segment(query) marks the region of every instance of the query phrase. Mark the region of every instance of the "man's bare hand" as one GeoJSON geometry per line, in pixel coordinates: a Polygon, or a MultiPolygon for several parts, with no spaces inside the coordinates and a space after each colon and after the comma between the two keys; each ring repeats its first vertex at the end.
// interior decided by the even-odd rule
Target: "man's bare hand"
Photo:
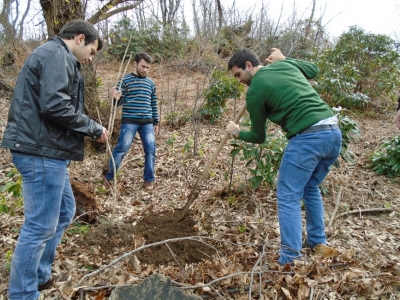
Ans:
{"type": "Polygon", "coordinates": [[[107,129],[103,127],[103,131],[102,135],[98,140],[97,138],[96,142],[103,143],[107,143],[108,139],[108,137],[109,133],[107,129]]]}
{"type": "Polygon", "coordinates": [[[233,121],[229,121],[228,125],[226,126],[226,130],[229,134],[233,135],[235,132],[240,130],[240,129],[239,125],[235,124],[233,121]]]}
{"type": "Polygon", "coordinates": [[[282,54],[280,50],[276,48],[271,48],[271,53],[265,60],[265,61],[267,64],[271,64],[272,63],[280,60],[284,60],[286,57],[282,54]]]}
{"type": "Polygon", "coordinates": [[[394,119],[395,122],[399,130],[400,130],[400,110],[398,110],[396,115],[394,119]]]}
{"type": "Polygon", "coordinates": [[[122,94],[122,92],[113,87],[114,88],[111,88],[110,87],[109,92],[113,99],[119,100],[122,94]]]}

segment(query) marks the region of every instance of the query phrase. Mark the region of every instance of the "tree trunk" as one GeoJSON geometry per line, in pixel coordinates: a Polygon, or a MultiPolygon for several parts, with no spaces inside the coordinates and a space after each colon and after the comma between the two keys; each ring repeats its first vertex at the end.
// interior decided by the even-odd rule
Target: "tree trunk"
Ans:
{"type": "Polygon", "coordinates": [[[59,34],[62,27],[68,22],[74,19],[84,19],[84,9],[81,1],[71,0],[72,1],[60,0],[40,0],[40,4],[42,8],[45,21],[47,26],[49,39],[59,34]]]}

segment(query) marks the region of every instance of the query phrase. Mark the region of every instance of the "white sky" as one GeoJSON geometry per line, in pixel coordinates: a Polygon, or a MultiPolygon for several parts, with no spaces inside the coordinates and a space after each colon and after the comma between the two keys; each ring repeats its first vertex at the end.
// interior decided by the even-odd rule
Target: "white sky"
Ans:
{"type": "MultiPolygon", "coordinates": [[[[317,0],[316,9],[314,18],[318,18],[322,16],[322,24],[326,28],[328,35],[333,38],[337,37],[344,32],[347,32],[350,26],[357,25],[366,31],[376,34],[385,34],[390,36],[398,42],[400,39],[400,0],[381,0],[373,2],[369,0],[317,0]]],[[[313,0],[223,0],[222,3],[225,8],[231,8],[233,1],[235,1],[237,6],[242,7],[246,11],[255,7],[254,13],[257,13],[257,7],[261,7],[262,2],[268,9],[268,17],[274,18],[278,18],[283,6],[283,20],[288,17],[293,15],[294,10],[297,17],[306,18],[310,16],[313,0]]],[[[30,17],[34,15],[33,19],[37,19],[40,9],[39,0],[32,0],[32,4],[30,12],[30,17]]],[[[191,11],[192,0],[181,0],[187,10],[191,11]]],[[[95,3],[95,0],[87,0],[91,3],[95,3]]],[[[190,21],[191,17],[189,15],[186,21],[190,21]]],[[[145,1],[153,2],[158,0],[147,0],[145,1]]]]}
{"type": "MultiPolygon", "coordinates": [[[[375,34],[385,34],[391,36],[394,40],[399,40],[400,36],[400,0],[382,0],[378,1],[362,0],[317,0],[315,14],[315,18],[322,16],[322,23],[331,37],[337,37],[344,32],[347,32],[350,26],[357,25],[366,31],[375,34]]],[[[289,15],[293,15],[293,10],[296,6],[296,12],[298,16],[304,16],[306,18],[310,16],[313,0],[236,0],[242,6],[245,2],[247,7],[256,5],[260,8],[262,1],[269,9],[269,17],[279,16],[282,6],[284,8],[283,13],[289,15]]],[[[222,0],[225,5],[232,2],[232,0],[222,0]]]]}

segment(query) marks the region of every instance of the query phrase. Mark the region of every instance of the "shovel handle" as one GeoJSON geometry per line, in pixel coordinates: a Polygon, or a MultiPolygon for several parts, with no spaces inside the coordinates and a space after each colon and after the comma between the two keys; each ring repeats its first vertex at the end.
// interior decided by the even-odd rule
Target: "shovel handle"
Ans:
{"type": "MultiPolygon", "coordinates": [[[[202,174],[198,179],[193,189],[192,189],[187,201],[186,204],[182,210],[182,212],[181,216],[178,221],[181,221],[186,215],[190,207],[194,201],[199,195],[200,191],[200,187],[199,186],[207,176],[210,169],[219,154],[223,147],[226,143],[230,135],[228,132],[226,132],[218,147],[205,167],[202,174]]],[[[234,123],[238,123],[240,119],[243,115],[246,110],[246,105],[244,105],[237,115],[235,119],[234,118],[234,123]]]]}

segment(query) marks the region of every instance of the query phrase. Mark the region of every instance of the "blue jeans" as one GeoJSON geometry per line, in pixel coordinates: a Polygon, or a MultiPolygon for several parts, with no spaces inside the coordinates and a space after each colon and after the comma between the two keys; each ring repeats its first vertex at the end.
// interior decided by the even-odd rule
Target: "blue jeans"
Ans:
{"type": "Polygon", "coordinates": [[[291,138],[284,152],[279,171],[277,186],[278,213],[281,238],[281,245],[279,262],[281,265],[292,262],[292,260],[301,256],[300,251],[302,248],[302,223],[301,204],[300,200],[302,199],[305,207],[306,219],[307,243],[313,247],[319,244],[326,244],[326,239],[324,221],[324,208],[322,199],[318,185],[321,183],[328,173],[331,165],[337,160],[341,150],[342,135],[340,129],[330,129],[303,134],[298,134],[291,138]]]}
{"type": "MultiPolygon", "coordinates": [[[[141,139],[145,156],[144,172],[143,179],[146,181],[151,181],[151,182],[155,180],[154,172],[154,168],[156,155],[156,148],[154,130],[153,124],[146,124],[142,125],[134,124],[121,124],[120,134],[118,138],[118,142],[112,153],[115,162],[116,170],[118,170],[122,161],[122,160],[129,150],[137,131],[138,131],[141,139]]],[[[109,170],[105,175],[108,181],[114,179],[114,167],[112,159],[110,159],[109,170]]]]}
{"type": "Polygon", "coordinates": [[[12,160],[18,171],[22,176],[22,189],[25,219],[14,251],[11,267],[9,285],[9,300],[19,299],[30,300],[36,299],[41,295],[37,288],[51,278],[51,266],[54,261],[56,249],[65,230],[72,221],[75,214],[75,201],[69,180],[68,169],[69,160],[65,160],[19,153],[12,152],[12,160]]]}

